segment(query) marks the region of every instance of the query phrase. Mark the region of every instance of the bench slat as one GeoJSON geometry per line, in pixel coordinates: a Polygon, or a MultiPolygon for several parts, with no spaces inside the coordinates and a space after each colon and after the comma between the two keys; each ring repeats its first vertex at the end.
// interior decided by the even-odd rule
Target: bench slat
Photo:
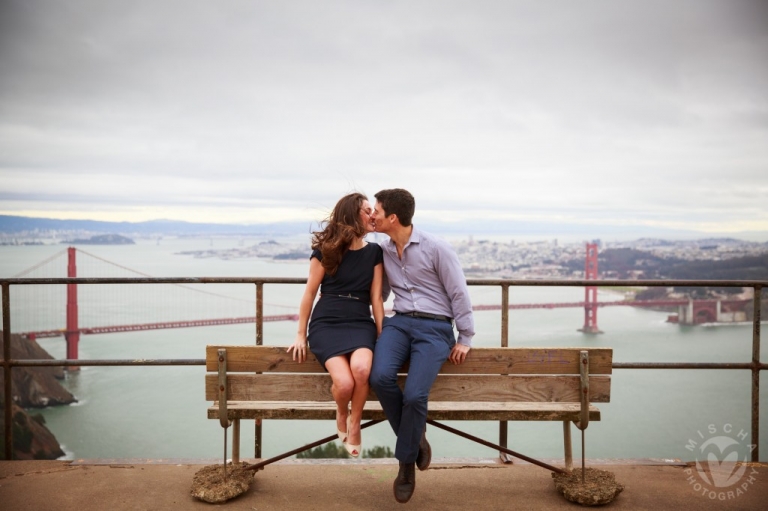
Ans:
{"type": "MultiPolygon", "coordinates": [[[[612,348],[473,348],[463,364],[456,365],[446,361],[440,372],[446,374],[579,374],[579,352],[583,350],[589,351],[589,374],[612,374],[612,348]]],[[[326,373],[312,354],[308,353],[308,360],[301,364],[294,362],[285,347],[269,346],[221,346],[206,346],[206,371],[217,371],[218,357],[217,350],[224,347],[227,351],[227,367],[229,372],[275,372],[326,373]]]]}
{"type": "MultiPolygon", "coordinates": [[[[430,401],[428,417],[435,420],[500,420],[523,421],[575,421],[579,419],[580,410],[578,403],[523,403],[507,402],[503,403],[430,401]]],[[[296,419],[329,420],[335,419],[336,406],[334,402],[260,401],[245,402],[231,401],[227,403],[228,419],[296,419]]],[[[364,405],[363,420],[386,419],[378,401],[370,401],[364,405]]],[[[600,421],[600,409],[590,405],[589,420],[600,421]]],[[[208,419],[218,419],[218,405],[208,407],[208,419]]]]}
{"type": "MultiPolygon", "coordinates": [[[[496,375],[441,375],[435,381],[429,396],[430,401],[537,402],[580,402],[579,376],[518,376],[496,375]]],[[[327,401],[331,394],[331,377],[327,374],[291,374],[267,373],[263,374],[229,374],[227,399],[234,401],[327,401]]],[[[591,376],[590,381],[590,402],[610,402],[610,376],[591,376]]],[[[206,400],[213,401],[217,399],[218,380],[216,374],[206,374],[205,387],[206,400]]],[[[400,375],[399,382],[402,389],[406,376],[400,375]]],[[[372,391],[367,399],[378,400],[372,391]]]]}

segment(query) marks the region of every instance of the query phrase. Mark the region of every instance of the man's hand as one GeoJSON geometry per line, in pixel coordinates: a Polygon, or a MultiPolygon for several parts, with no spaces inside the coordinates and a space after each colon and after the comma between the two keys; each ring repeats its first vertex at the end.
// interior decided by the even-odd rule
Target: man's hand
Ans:
{"type": "Polygon", "coordinates": [[[470,351],[470,347],[457,342],[454,346],[448,358],[453,364],[458,365],[464,362],[469,351],[470,351]]]}

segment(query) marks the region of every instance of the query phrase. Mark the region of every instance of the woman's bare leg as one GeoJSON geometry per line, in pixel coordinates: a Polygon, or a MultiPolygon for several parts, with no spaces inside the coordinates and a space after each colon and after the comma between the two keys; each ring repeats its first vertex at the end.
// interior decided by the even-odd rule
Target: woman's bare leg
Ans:
{"type": "Polygon", "coordinates": [[[348,443],[354,445],[361,445],[361,438],[360,425],[362,417],[363,408],[369,393],[369,385],[368,381],[372,364],[373,352],[366,348],[361,348],[351,353],[349,364],[351,374],[354,380],[354,388],[351,398],[350,431],[348,431],[348,443]]]}
{"type": "Polygon", "coordinates": [[[329,373],[332,379],[332,394],[337,407],[336,423],[338,431],[347,431],[347,418],[349,414],[349,404],[353,397],[353,393],[355,385],[355,381],[346,356],[336,356],[327,360],[325,366],[329,373]]]}

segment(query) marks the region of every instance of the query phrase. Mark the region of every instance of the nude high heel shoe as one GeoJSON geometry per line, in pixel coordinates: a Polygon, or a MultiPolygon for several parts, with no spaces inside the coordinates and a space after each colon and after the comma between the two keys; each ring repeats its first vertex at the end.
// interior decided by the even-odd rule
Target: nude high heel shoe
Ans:
{"type": "MultiPolygon", "coordinates": [[[[360,455],[361,449],[361,444],[355,445],[348,443],[344,440],[344,446],[349,454],[354,458],[356,458],[360,455]]],[[[349,416],[347,420],[347,434],[350,430],[350,422],[351,416],[349,416]]]]}

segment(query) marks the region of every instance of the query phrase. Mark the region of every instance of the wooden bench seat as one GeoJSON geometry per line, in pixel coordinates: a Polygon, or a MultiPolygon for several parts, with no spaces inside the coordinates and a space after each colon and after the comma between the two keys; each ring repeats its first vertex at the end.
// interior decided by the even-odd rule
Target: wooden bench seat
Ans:
{"type": "MultiPolygon", "coordinates": [[[[436,420],[472,420],[555,421],[578,421],[580,416],[580,404],[568,403],[514,403],[464,402],[460,403],[435,401],[429,403],[429,417],[436,420]]],[[[285,420],[294,419],[331,420],[335,419],[336,402],[261,401],[229,401],[228,406],[228,420],[243,419],[276,419],[285,420]]],[[[368,401],[364,406],[363,420],[386,419],[379,402],[368,401]]],[[[590,421],[600,421],[600,410],[591,404],[589,410],[590,421]]],[[[214,404],[208,410],[208,419],[218,419],[218,405],[214,404]]]]}
{"type": "MultiPolygon", "coordinates": [[[[572,466],[570,431],[571,421],[585,428],[589,421],[600,421],[600,411],[593,403],[609,403],[612,366],[612,348],[473,348],[464,363],[458,366],[446,362],[432,388],[429,399],[428,419],[434,420],[562,421],[564,428],[565,462],[568,471],[572,466]]],[[[311,355],[302,365],[294,362],[285,347],[265,346],[234,346],[215,345],[206,347],[205,397],[214,403],[208,408],[208,418],[220,420],[223,426],[234,425],[233,442],[233,459],[239,460],[239,420],[290,419],[334,420],[336,407],[331,397],[331,378],[311,355]]],[[[371,391],[363,413],[363,420],[386,419],[375,394],[371,391]]]]}

